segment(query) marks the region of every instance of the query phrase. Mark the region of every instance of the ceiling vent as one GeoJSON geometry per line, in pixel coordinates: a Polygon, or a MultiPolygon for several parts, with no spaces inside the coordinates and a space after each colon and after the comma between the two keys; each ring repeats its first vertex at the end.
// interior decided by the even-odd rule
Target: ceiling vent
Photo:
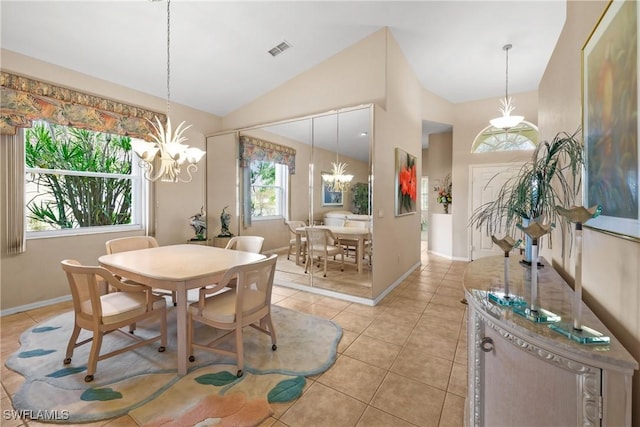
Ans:
{"type": "Polygon", "coordinates": [[[268,52],[274,57],[282,53],[286,50],[293,46],[287,42],[283,41],[276,46],[269,50],[268,52]]]}

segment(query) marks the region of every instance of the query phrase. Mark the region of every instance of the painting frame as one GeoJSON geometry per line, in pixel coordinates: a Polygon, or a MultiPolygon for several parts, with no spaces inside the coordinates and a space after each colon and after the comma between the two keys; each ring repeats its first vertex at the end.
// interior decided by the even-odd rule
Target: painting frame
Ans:
{"type": "Polygon", "coordinates": [[[602,205],[602,214],[588,221],[585,227],[619,237],[640,241],[640,146],[638,139],[640,128],[637,117],[640,94],[638,87],[638,14],[640,9],[635,1],[623,0],[611,0],[582,49],[582,123],[584,147],[584,163],[583,200],[586,207],[602,205]]]}
{"type": "Polygon", "coordinates": [[[409,153],[398,147],[395,147],[395,175],[394,179],[395,189],[395,216],[402,216],[415,214],[417,211],[417,194],[418,190],[417,173],[417,157],[409,153]]]}
{"type": "MultiPolygon", "coordinates": [[[[334,192],[329,190],[328,185],[325,181],[321,179],[322,185],[322,206],[343,206],[344,202],[344,192],[334,192]]],[[[322,172],[321,176],[325,174],[331,174],[328,172],[322,172]]]]}

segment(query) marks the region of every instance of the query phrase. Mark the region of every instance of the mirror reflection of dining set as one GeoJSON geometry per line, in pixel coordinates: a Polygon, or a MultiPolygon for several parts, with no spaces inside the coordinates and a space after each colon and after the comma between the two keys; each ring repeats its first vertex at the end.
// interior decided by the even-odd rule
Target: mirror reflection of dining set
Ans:
{"type": "Polygon", "coordinates": [[[189,364],[196,361],[196,350],[209,351],[234,357],[237,365],[236,377],[242,377],[244,368],[243,328],[250,326],[270,336],[270,345],[262,351],[277,351],[276,332],[271,317],[271,295],[277,260],[277,254],[266,256],[260,253],[265,238],[257,236],[237,236],[230,239],[226,248],[192,244],[162,246],[151,236],[136,236],[108,240],[106,244],[106,254],[98,258],[98,265],[83,265],[79,261],[68,259],[60,263],[67,276],[74,305],[74,328],[68,343],[63,365],[70,365],[75,348],[91,342],[91,348],[86,366],[85,382],[90,382],[99,374],[98,361],[159,341],[158,352],[172,351],[167,346],[167,300],[171,301],[176,311],[177,337],[177,374],[184,375],[188,372],[189,364]],[[129,337],[132,341],[129,345],[101,354],[103,336],[113,332],[129,337]],[[223,334],[212,342],[200,343],[193,340],[195,324],[223,330],[223,334]],[[160,333],[155,336],[142,338],[136,334],[136,329],[149,322],[160,323],[160,333]],[[235,334],[235,350],[218,344],[230,334],[235,334]],[[89,339],[80,333],[83,329],[91,333],[89,339]]]}

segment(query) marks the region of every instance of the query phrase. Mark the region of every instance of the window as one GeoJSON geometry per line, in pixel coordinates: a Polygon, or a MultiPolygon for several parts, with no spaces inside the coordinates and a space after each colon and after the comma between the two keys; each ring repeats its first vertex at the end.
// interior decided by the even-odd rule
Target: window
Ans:
{"type": "Polygon", "coordinates": [[[32,237],[105,231],[106,226],[110,231],[115,227],[122,229],[143,227],[143,203],[145,192],[142,178],[132,166],[131,138],[51,124],[40,120],[25,131],[25,162],[26,180],[25,189],[27,236],[32,237]]]}
{"type": "Polygon", "coordinates": [[[490,126],[484,129],[476,138],[474,142],[472,152],[476,153],[480,153],[500,151],[527,150],[534,150],[537,145],[538,137],[538,131],[536,126],[524,120],[521,124],[507,131],[490,126]]]}
{"type": "Polygon", "coordinates": [[[287,196],[288,169],[286,165],[278,163],[266,161],[251,161],[250,166],[251,200],[251,215],[252,219],[269,219],[285,217],[287,196]]]}

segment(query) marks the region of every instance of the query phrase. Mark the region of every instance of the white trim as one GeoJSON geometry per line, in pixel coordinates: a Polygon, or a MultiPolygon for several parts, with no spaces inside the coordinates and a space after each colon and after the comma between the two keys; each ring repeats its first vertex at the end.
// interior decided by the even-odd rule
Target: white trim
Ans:
{"type": "Polygon", "coordinates": [[[401,276],[383,291],[379,296],[375,298],[373,306],[376,305],[381,301],[394,289],[404,281],[404,279],[414,272],[418,268],[422,265],[421,262],[418,262],[415,264],[401,276]]]}
{"type": "Polygon", "coordinates": [[[0,310],[0,317],[1,317],[35,309],[51,305],[62,302],[69,301],[72,299],[71,294],[51,299],[34,303],[24,305],[3,310],[0,310]]]}

